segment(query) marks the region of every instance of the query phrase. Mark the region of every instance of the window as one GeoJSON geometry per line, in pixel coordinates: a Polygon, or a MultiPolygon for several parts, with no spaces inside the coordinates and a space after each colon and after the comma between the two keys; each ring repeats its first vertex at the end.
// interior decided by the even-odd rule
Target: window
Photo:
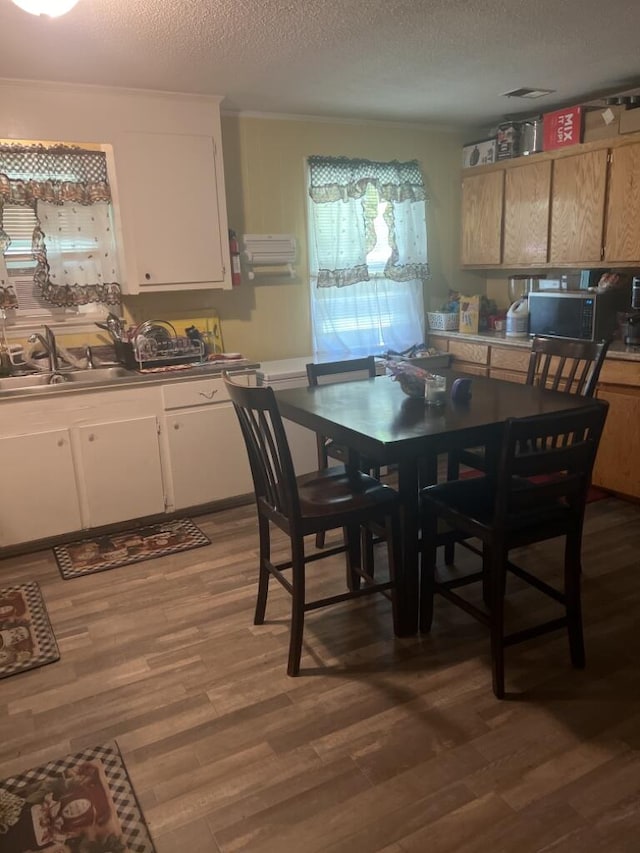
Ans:
{"type": "Polygon", "coordinates": [[[0,307],[10,310],[10,319],[16,322],[41,318],[51,322],[75,317],[103,315],[107,308],[120,302],[114,227],[104,152],[67,146],[51,146],[5,143],[0,147],[0,307]]]}
{"type": "Polygon", "coordinates": [[[424,185],[417,164],[376,163],[335,158],[311,157],[309,161],[309,225],[311,308],[315,356],[339,357],[381,353],[389,349],[401,351],[424,340],[423,280],[428,277],[424,185]]]}

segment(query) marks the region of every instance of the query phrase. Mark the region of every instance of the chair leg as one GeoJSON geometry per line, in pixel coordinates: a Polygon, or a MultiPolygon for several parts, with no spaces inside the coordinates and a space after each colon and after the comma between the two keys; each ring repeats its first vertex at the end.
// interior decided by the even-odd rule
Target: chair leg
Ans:
{"type": "Polygon", "coordinates": [[[291,543],[292,565],[292,606],[289,653],[287,673],[290,677],[299,675],[302,647],[305,611],[305,565],[304,542],[302,538],[294,538],[291,543]]]}
{"type": "Polygon", "coordinates": [[[270,559],[270,530],[269,521],[260,514],[258,518],[259,536],[259,567],[258,592],[254,620],[254,624],[259,625],[264,623],[267,599],[270,574],[266,566],[267,561],[270,559]]]}
{"type": "MultiPolygon", "coordinates": [[[[448,454],[447,461],[447,481],[450,481],[459,479],[459,471],[460,465],[458,456],[456,452],[453,451],[448,454]]],[[[455,561],[455,542],[451,541],[446,543],[444,547],[444,561],[446,566],[452,566],[455,561]]]]}
{"type": "Polygon", "coordinates": [[[360,575],[356,569],[360,569],[362,565],[361,544],[360,533],[361,529],[359,525],[355,526],[351,525],[343,528],[343,532],[346,550],[346,575],[347,587],[351,592],[360,589],[361,581],[360,575]]]}
{"type": "Polygon", "coordinates": [[[426,633],[430,631],[433,618],[435,587],[435,576],[437,552],[436,542],[437,534],[437,514],[430,512],[425,516],[423,512],[423,522],[421,543],[420,564],[419,624],[421,632],[426,633]]]}
{"type": "Polygon", "coordinates": [[[506,569],[506,559],[507,555],[502,547],[491,548],[490,557],[486,564],[490,574],[491,602],[490,614],[491,648],[493,691],[498,700],[504,698],[505,692],[504,643],[504,576],[506,569]]]}
{"type": "Polygon", "coordinates": [[[372,530],[364,524],[361,529],[362,540],[361,544],[362,552],[362,564],[364,571],[373,579],[375,571],[374,548],[374,535],[372,530]]]}
{"type": "Polygon", "coordinates": [[[385,533],[387,544],[389,575],[394,584],[391,591],[392,597],[392,611],[394,632],[395,636],[402,636],[405,620],[405,610],[408,604],[405,587],[405,581],[402,557],[401,542],[401,530],[399,513],[385,520],[385,533]]]}
{"type": "Polygon", "coordinates": [[[564,580],[568,631],[571,661],[573,666],[577,668],[585,668],[585,655],[581,605],[581,561],[580,557],[581,547],[581,536],[579,532],[567,535],[565,543],[565,563],[564,580]]]}

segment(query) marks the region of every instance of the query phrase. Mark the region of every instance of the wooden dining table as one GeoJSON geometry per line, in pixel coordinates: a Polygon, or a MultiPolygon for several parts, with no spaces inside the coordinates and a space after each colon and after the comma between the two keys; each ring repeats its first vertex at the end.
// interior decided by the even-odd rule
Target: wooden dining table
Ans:
{"type": "MultiPolygon", "coordinates": [[[[419,487],[437,481],[437,455],[484,444],[489,449],[498,447],[506,419],[562,412],[594,404],[591,399],[492,378],[473,376],[471,384],[471,398],[465,402],[454,402],[447,391],[445,405],[437,407],[426,406],[423,399],[408,397],[390,376],[378,376],[374,378],[319,386],[277,390],[275,394],[282,417],[308,428],[348,447],[352,455],[352,464],[357,465],[360,457],[380,466],[391,465],[397,468],[399,494],[403,510],[403,575],[400,634],[406,636],[415,634],[418,629],[419,553],[420,508],[419,487]]],[[[450,390],[455,379],[466,376],[453,370],[442,370],[450,390]]]]}

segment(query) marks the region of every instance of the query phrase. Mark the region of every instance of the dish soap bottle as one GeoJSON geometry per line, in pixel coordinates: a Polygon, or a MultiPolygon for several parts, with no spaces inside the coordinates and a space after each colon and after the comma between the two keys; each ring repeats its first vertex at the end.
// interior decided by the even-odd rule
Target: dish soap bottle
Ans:
{"type": "Polygon", "coordinates": [[[525,337],[528,333],[529,322],[528,301],[527,297],[522,297],[514,302],[510,307],[506,316],[506,336],[511,337],[525,337]]]}

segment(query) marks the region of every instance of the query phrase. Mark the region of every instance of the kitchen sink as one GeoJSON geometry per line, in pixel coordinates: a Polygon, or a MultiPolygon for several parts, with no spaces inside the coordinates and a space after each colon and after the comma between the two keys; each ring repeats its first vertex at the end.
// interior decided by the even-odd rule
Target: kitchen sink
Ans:
{"type": "Polygon", "coordinates": [[[58,388],[66,385],[80,383],[100,383],[123,378],[136,376],[136,373],[120,366],[111,366],[102,368],[69,370],[63,370],[55,377],[52,383],[50,373],[44,373],[0,378],[0,391],[13,391],[33,389],[42,389],[43,387],[58,388]]]}
{"type": "Polygon", "coordinates": [[[17,376],[0,378],[0,391],[15,390],[40,386],[45,386],[49,384],[50,374],[34,374],[32,375],[17,376]]]}
{"type": "Polygon", "coordinates": [[[65,375],[65,382],[102,382],[108,380],[137,376],[136,373],[120,366],[87,369],[80,369],[71,371],[65,375]]]}

